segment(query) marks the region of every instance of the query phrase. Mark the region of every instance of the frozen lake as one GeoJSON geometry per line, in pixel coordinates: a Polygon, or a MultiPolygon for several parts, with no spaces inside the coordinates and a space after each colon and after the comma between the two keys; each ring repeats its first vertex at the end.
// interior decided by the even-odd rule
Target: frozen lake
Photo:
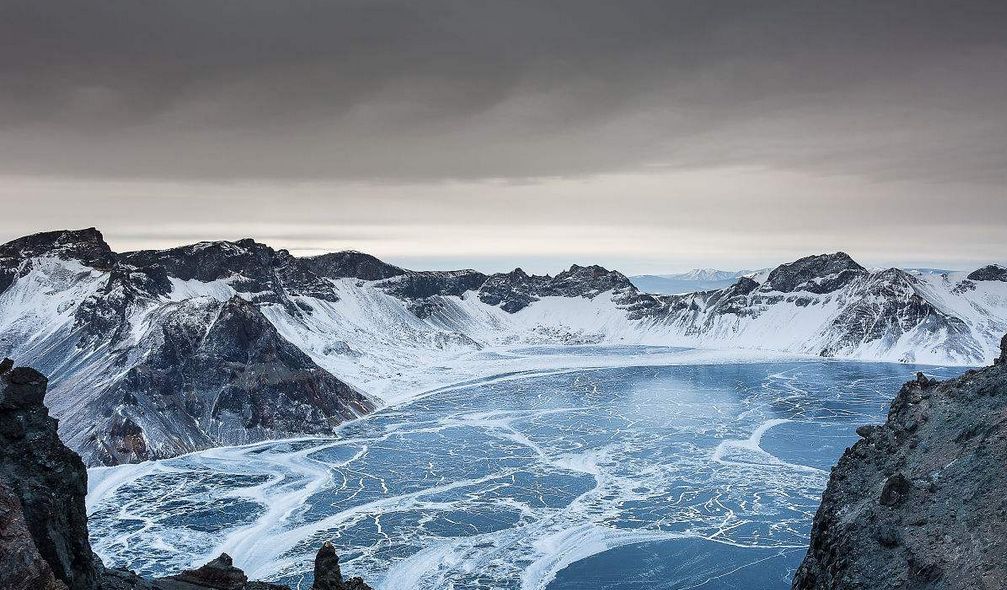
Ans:
{"type": "MultiPolygon", "coordinates": [[[[803,556],[811,521],[832,464],[855,439],[858,424],[882,422],[890,399],[917,368],[903,365],[821,361],[633,367],[503,376],[444,390],[342,427],[339,438],[287,441],[209,451],[156,463],[92,471],[91,534],[96,550],[107,562],[155,575],[174,572],[227,550],[250,576],[309,587],[313,553],[328,538],[340,550],[344,574],[361,575],[379,589],[511,588],[536,589],[784,589],[803,556]]],[[[944,379],[963,369],[926,367],[923,371],[944,379]]]]}

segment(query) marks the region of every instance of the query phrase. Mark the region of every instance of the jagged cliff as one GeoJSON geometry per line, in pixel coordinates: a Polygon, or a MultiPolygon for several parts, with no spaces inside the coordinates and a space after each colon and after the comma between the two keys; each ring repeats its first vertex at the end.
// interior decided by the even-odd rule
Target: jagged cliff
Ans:
{"type": "MultiPolygon", "coordinates": [[[[126,570],[107,569],[93,552],[89,542],[85,504],[87,473],[81,458],[63,445],[58,436],[56,420],[50,417],[44,402],[47,378],[32,368],[15,368],[8,358],[0,362],[0,588],[7,590],[290,590],[287,586],[247,580],[245,574],[233,565],[230,557],[224,554],[202,567],[159,579],[146,580],[126,570]]],[[[343,580],[335,548],[326,542],[316,555],[313,590],[371,590],[360,578],[343,580]]]]}
{"type": "MultiPolygon", "coordinates": [[[[34,369],[21,367],[12,369],[12,363],[6,358],[2,366],[0,402],[0,487],[6,488],[6,496],[15,500],[7,502],[10,518],[17,522],[18,502],[23,519],[39,554],[56,578],[72,590],[89,590],[98,587],[98,578],[87,532],[87,520],[84,502],[87,490],[87,473],[80,458],[61,443],[57,435],[57,421],[49,416],[43,401],[48,380],[34,369]]],[[[11,575],[9,566],[3,565],[0,570],[11,575]]]]}
{"type": "Polygon", "coordinates": [[[814,522],[808,552],[793,581],[794,590],[997,589],[1007,588],[1007,469],[1003,468],[1007,450],[1007,335],[1001,342],[1001,355],[992,367],[969,371],[959,378],[939,383],[920,374],[917,379],[904,385],[893,402],[885,425],[858,428],[861,440],[846,451],[833,470],[814,522]]]}

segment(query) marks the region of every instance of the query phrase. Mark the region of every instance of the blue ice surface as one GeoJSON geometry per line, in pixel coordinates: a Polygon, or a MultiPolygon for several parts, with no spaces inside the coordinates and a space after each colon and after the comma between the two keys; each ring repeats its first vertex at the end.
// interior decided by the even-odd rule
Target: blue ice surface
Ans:
{"type": "Polygon", "coordinates": [[[339,547],[344,574],[363,576],[379,588],[532,589],[784,589],[803,556],[811,523],[832,464],[856,439],[857,425],[882,422],[895,391],[918,370],[945,379],[964,369],[818,360],[814,361],[697,365],[579,370],[472,384],[436,394],[346,425],[337,438],[275,443],[215,451],[164,461],[159,469],[128,482],[94,508],[90,524],[97,550],[109,563],[131,567],[151,576],[171,573],[225,549],[253,576],[309,587],[314,549],[329,538],[339,547]]]}

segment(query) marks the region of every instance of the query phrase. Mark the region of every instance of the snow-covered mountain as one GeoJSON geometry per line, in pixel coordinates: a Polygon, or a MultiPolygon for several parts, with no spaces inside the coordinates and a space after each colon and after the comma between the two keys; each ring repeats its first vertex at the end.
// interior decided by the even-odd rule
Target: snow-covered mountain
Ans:
{"type": "Polygon", "coordinates": [[[758,271],[726,271],[708,268],[701,268],[682,273],[654,275],[639,275],[628,277],[634,286],[643,292],[657,294],[682,294],[724,288],[731,285],[741,277],[752,274],[758,271]]]}
{"type": "Polygon", "coordinates": [[[298,434],[319,434],[394,397],[418,374],[458,380],[457,359],[503,357],[518,347],[542,344],[630,344],[752,350],[863,359],[982,365],[996,357],[998,337],[1007,330],[1007,269],[993,265],[968,274],[914,275],[897,269],[869,272],[843,253],[807,257],[737,281],[725,288],[683,295],[642,294],[623,274],[596,266],[575,266],[555,276],[529,275],[520,269],[490,276],[473,270],[423,272],[404,270],[357,251],[301,258],[251,240],[207,242],[161,251],[113,253],[96,229],[35,234],[0,246],[0,353],[51,375],[48,402],[60,420],[61,437],[92,465],[170,456],[196,449],[298,434]]]}

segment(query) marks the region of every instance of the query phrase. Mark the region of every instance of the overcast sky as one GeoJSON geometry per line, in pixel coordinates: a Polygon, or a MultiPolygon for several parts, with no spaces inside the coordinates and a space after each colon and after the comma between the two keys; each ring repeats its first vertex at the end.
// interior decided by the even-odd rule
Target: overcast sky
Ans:
{"type": "Polygon", "coordinates": [[[961,268],[1007,259],[1007,2],[634,1],[246,0],[101,1],[5,0],[0,12],[0,240],[54,228],[98,226],[119,251],[246,235],[301,253],[357,248],[414,268],[466,267],[555,271],[573,262],[606,264],[630,273],[670,271],[699,266],[752,269],[823,251],[845,250],[866,265],[926,265],[961,268]]]}

